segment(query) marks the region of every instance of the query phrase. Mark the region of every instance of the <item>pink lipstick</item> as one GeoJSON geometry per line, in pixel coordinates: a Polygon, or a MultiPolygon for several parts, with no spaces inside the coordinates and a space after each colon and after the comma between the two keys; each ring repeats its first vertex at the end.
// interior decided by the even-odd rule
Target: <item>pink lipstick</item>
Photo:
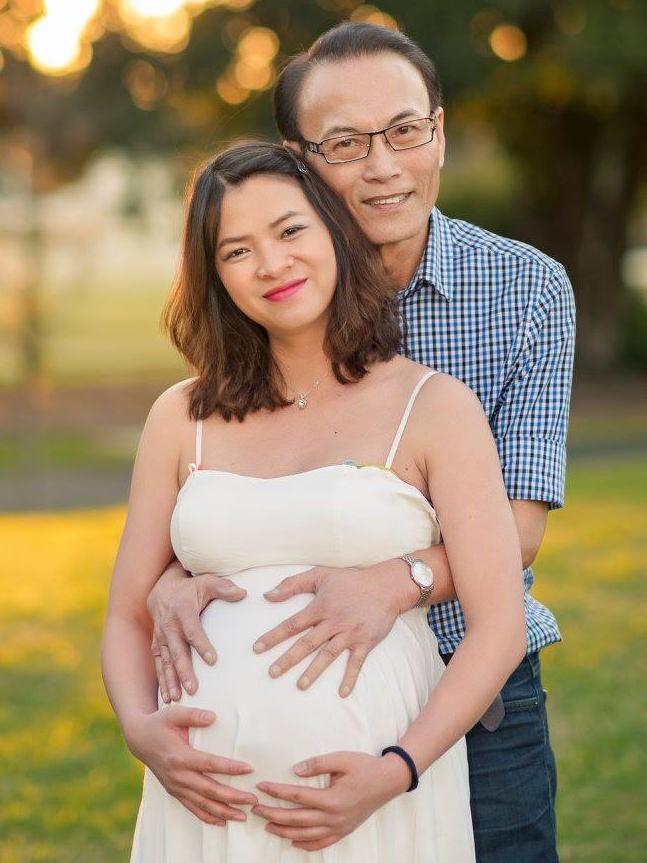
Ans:
{"type": "Polygon", "coordinates": [[[288,298],[297,292],[305,283],[308,280],[304,278],[302,279],[293,281],[271,290],[264,294],[263,297],[273,302],[279,301],[288,298]]]}

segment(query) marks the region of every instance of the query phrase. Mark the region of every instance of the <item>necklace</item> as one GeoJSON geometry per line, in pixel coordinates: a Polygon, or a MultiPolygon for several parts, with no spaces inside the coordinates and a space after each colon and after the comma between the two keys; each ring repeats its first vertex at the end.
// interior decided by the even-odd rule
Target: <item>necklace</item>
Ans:
{"type": "Polygon", "coordinates": [[[317,379],[312,383],[307,391],[303,392],[295,392],[296,400],[296,404],[299,410],[304,410],[308,405],[308,398],[319,386],[322,381],[328,375],[325,375],[321,378],[317,379]]]}

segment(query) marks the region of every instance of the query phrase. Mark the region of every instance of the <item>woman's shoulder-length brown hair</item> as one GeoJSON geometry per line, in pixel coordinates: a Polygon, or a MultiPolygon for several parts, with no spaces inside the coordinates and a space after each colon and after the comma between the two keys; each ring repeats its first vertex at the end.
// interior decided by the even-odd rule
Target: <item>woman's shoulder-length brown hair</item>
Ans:
{"type": "Polygon", "coordinates": [[[189,190],[182,255],[177,278],[163,312],[163,321],[172,342],[197,374],[189,392],[189,416],[193,419],[206,418],[216,411],[228,422],[233,416],[242,421],[247,413],[265,409],[271,410],[293,404],[285,395],[285,382],[273,358],[266,330],[241,312],[229,296],[216,270],[216,249],[222,201],[228,187],[235,186],[256,175],[267,174],[293,178],[328,229],[335,252],[338,276],[325,335],[324,348],[338,382],[351,383],[362,378],[372,363],[391,359],[397,351],[401,339],[397,306],[378,255],[342,201],[315,173],[281,145],[259,142],[234,144],[203,164],[197,171],[189,190]]]}

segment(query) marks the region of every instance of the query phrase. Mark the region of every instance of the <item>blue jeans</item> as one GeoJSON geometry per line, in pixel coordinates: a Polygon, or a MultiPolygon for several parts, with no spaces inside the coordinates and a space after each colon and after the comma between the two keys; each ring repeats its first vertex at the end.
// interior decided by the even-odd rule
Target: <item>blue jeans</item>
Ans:
{"type": "Polygon", "coordinates": [[[555,810],[556,778],[555,760],[550,745],[545,704],[545,692],[542,688],[539,655],[534,653],[527,656],[509,678],[502,691],[506,716],[494,732],[487,731],[479,722],[467,735],[472,815],[475,834],[477,863],[557,863],[555,810]]]}

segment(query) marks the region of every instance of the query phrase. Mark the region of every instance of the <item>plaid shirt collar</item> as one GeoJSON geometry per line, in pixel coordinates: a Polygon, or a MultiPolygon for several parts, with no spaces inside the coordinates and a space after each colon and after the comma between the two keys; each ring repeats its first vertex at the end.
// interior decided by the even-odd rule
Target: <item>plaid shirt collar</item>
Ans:
{"type": "Polygon", "coordinates": [[[452,300],[453,290],[452,277],[453,241],[448,221],[435,206],[429,217],[429,227],[427,244],[419,265],[408,286],[403,292],[402,297],[408,296],[423,287],[434,289],[448,301],[452,300]]]}

